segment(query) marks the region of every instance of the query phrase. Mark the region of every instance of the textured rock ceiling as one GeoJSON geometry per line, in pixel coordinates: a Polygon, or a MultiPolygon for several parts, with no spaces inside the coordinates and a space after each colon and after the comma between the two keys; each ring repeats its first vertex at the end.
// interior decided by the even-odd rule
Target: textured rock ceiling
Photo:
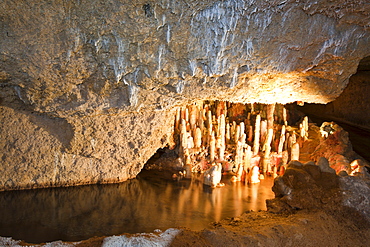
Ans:
{"type": "Polygon", "coordinates": [[[79,1],[17,1],[3,0],[0,4],[0,102],[3,106],[1,117],[1,131],[3,160],[1,188],[22,188],[102,182],[119,181],[135,176],[145,162],[159,147],[164,146],[173,121],[172,112],[176,107],[198,99],[226,100],[234,102],[287,103],[296,101],[326,103],[335,99],[347,85],[348,79],[356,71],[359,61],[370,54],[370,7],[368,1],[296,1],[290,0],[268,1],[240,0],[218,1],[173,1],[169,0],[123,1],[113,0],[79,1]],[[17,177],[8,170],[15,163],[19,164],[26,177],[17,177]],[[49,167],[41,165],[53,163],[49,167]]]}
{"type": "Polygon", "coordinates": [[[197,98],[225,99],[237,102],[285,103],[297,101],[326,103],[336,98],[346,86],[349,76],[355,72],[360,59],[370,54],[369,38],[370,24],[368,1],[255,1],[251,0],[209,1],[67,1],[6,1],[2,2],[1,20],[1,73],[16,90],[20,99],[38,110],[49,112],[70,112],[114,108],[129,110],[145,107],[164,108],[186,100],[197,98]]]}

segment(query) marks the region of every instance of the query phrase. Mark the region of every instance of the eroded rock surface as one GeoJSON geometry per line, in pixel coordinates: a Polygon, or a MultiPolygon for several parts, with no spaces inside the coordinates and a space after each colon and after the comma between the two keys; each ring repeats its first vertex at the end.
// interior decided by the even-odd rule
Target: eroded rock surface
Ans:
{"type": "Polygon", "coordinates": [[[165,145],[173,124],[173,108],[196,99],[226,100],[236,102],[285,103],[297,101],[323,103],[333,100],[342,92],[351,74],[355,73],[359,61],[370,54],[370,8],[366,1],[317,2],[232,0],[226,1],[101,1],[4,1],[0,2],[0,66],[1,142],[0,151],[2,157],[0,190],[115,181],[122,181],[136,175],[155,150],[165,145]]]}

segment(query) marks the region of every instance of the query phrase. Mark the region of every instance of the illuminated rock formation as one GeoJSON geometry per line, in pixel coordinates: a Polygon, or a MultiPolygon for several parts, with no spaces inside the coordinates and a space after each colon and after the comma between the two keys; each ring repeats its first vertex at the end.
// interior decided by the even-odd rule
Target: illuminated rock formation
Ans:
{"type": "MultiPolygon", "coordinates": [[[[156,150],[171,143],[177,108],[199,100],[214,100],[247,103],[284,104],[297,101],[306,102],[327,103],[333,100],[342,92],[361,59],[370,54],[369,5],[364,1],[353,2],[341,0],[333,2],[259,1],[245,0],[209,1],[120,1],[70,2],[42,1],[1,1],[0,54],[0,151],[1,155],[0,176],[0,190],[115,182],[134,177],[156,150]]],[[[199,115],[196,110],[183,113],[190,125],[186,133],[194,134],[195,116],[199,115]]],[[[208,131],[206,142],[210,142],[212,133],[208,131]]],[[[222,157],[222,152],[213,154],[222,157]]]]}

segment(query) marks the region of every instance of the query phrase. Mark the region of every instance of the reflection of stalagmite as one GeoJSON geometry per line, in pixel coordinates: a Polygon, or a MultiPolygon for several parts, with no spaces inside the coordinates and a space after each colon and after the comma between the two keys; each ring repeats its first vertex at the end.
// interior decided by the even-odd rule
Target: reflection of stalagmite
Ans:
{"type": "Polygon", "coordinates": [[[257,166],[253,166],[248,175],[248,183],[258,183],[260,182],[259,175],[259,167],[257,166]]]}
{"type": "Polygon", "coordinates": [[[253,155],[257,155],[259,151],[259,147],[260,131],[260,126],[261,118],[259,114],[256,116],[255,131],[254,141],[253,148],[253,155]]]}

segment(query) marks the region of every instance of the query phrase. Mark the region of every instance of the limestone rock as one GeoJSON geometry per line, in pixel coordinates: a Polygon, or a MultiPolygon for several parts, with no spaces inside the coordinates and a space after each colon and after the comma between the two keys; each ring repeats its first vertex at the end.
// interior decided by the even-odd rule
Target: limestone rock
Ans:
{"type": "Polygon", "coordinates": [[[158,148],[165,146],[171,133],[177,107],[198,99],[225,100],[242,103],[288,103],[296,101],[326,103],[335,99],[347,85],[348,79],[356,70],[359,61],[370,53],[370,8],[365,0],[355,1],[317,2],[229,0],[183,1],[155,0],[139,1],[98,0],[93,3],[81,1],[48,1],[44,0],[16,1],[3,0],[0,4],[0,103],[2,112],[0,125],[2,162],[0,180],[0,190],[104,182],[122,181],[135,176],[143,165],[158,148]]]}
{"type": "Polygon", "coordinates": [[[204,173],[204,184],[208,185],[212,187],[216,187],[220,182],[222,177],[222,167],[221,163],[219,163],[214,165],[210,168],[204,173]]]}

